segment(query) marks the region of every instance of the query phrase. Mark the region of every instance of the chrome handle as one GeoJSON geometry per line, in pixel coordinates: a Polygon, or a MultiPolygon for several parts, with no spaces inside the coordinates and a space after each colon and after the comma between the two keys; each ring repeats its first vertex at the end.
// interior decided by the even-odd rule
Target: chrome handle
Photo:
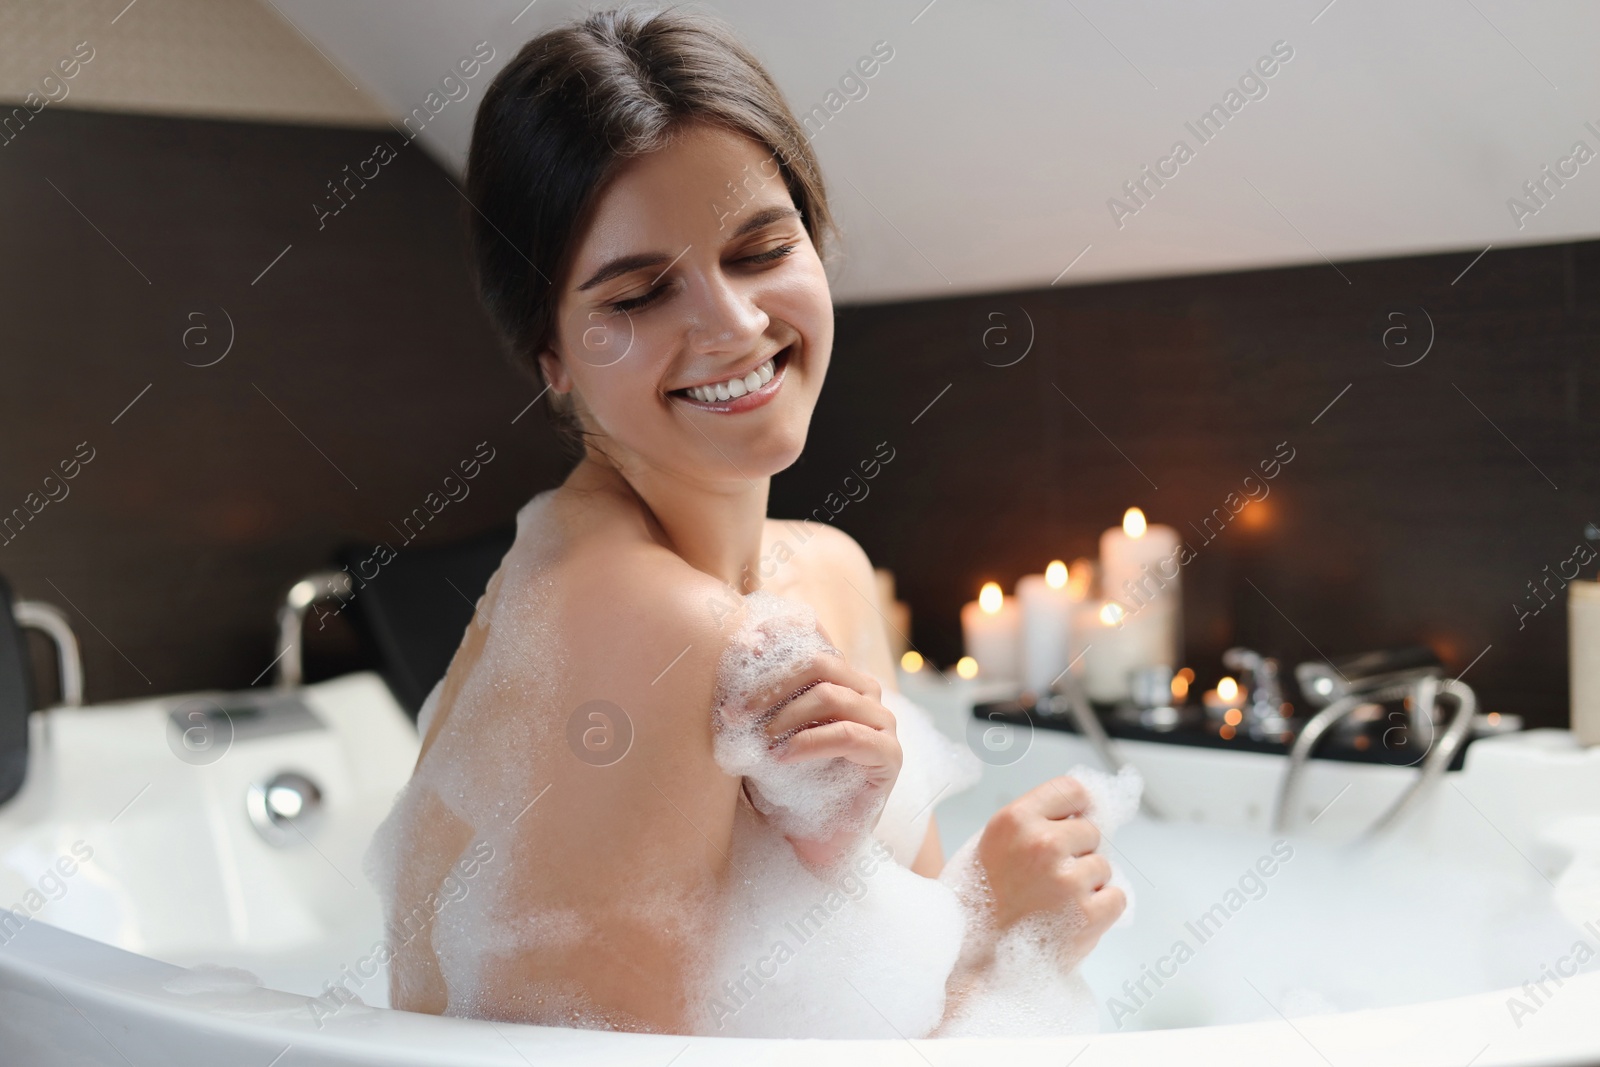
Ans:
{"type": "Polygon", "coordinates": [[[52,641],[57,657],[61,707],[81,707],[83,702],[84,678],[79,645],[64,613],[48,603],[38,601],[18,600],[13,603],[13,615],[17,625],[44,633],[52,641]]]}
{"type": "Polygon", "coordinates": [[[1289,726],[1284,713],[1284,698],[1279,676],[1279,664],[1275,658],[1263,656],[1247,648],[1233,647],[1225,651],[1222,657],[1224,665],[1231,669],[1249,674],[1248,703],[1243,710],[1246,730],[1249,736],[1259,739],[1280,737],[1289,726]]]}
{"type": "Polygon", "coordinates": [[[1472,688],[1458,679],[1441,680],[1429,673],[1405,683],[1393,682],[1345,693],[1319,712],[1301,729],[1290,751],[1280,786],[1271,825],[1272,833],[1286,832],[1296,798],[1299,779],[1315,745],[1336,723],[1364,704],[1382,702],[1408,696],[1413,700],[1413,721],[1427,720],[1431,726],[1439,696],[1447,694],[1454,698],[1458,706],[1443,737],[1431,746],[1415,779],[1363,834],[1370,838],[1395,825],[1444,773],[1466,741],[1477,703],[1472,688]]]}
{"type": "Polygon", "coordinates": [[[317,571],[302,578],[291,587],[278,611],[278,629],[275,688],[292,690],[303,683],[303,662],[301,651],[305,616],[310,607],[318,601],[331,598],[344,599],[352,595],[353,589],[350,576],[346,571],[317,571]]]}

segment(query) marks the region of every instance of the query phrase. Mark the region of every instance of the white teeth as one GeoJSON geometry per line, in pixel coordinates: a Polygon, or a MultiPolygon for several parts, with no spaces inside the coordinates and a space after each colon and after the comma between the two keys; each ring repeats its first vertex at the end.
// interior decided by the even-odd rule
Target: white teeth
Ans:
{"type": "Polygon", "coordinates": [[[687,391],[691,397],[702,402],[712,403],[730,400],[754,391],[772,380],[776,372],[775,359],[770,359],[742,378],[735,378],[710,386],[691,387],[687,391]]]}

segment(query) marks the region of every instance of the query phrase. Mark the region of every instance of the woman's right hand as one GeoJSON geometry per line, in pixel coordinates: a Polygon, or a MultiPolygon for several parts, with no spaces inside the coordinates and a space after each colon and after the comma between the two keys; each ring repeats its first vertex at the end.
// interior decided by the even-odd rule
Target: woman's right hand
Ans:
{"type": "Polygon", "coordinates": [[[1104,932],[1126,910],[1126,896],[1120,888],[1106,885],[1111,873],[1107,860],[1096,851],[1102,834],[1084,814],[1090,805],[1088,792],[1075,778],[1060,776],[1045,782],[998,811],[987,824],[976,847],[976,859],[987,877],[994,929],[998,935],[1029,915],[1048,914],[1068,919],[1061,927],[1066,942],[1060,945],[1062,962],[1069,966],[1090,952],[1104,932]]]}
{"type": "MultiPolygon", "coordinates": [[[[902,759],[894,715],[881,703],[881,686],[870,674],[851,668],[839,653],[819,653],[794,667],[787,677],[756,698],[768,743],[778,762],[789,763],[842,759],[858,767],[862,784],[843,820],[821,839],[788,837],[799,858],[814,865],[828,865],[849,850],[866,833],[873,829],[900,771],[902,759]]],[[[833,645],[820,624],[817,631],[833,645]]]]}

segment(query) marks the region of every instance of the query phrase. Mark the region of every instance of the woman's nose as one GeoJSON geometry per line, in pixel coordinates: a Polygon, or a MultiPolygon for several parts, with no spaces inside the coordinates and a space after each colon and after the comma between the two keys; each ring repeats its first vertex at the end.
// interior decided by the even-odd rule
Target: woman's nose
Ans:
{"type": "Polygon", "coordinates": [[[719,270],[702,275],[694,288],[689,332],[691,346],[698,352],[715,353],[725,350],[743,356],[753,343],[764,335],[770,320],[768,315],[755,304],[753,286],[741,284],[719,270]]]}

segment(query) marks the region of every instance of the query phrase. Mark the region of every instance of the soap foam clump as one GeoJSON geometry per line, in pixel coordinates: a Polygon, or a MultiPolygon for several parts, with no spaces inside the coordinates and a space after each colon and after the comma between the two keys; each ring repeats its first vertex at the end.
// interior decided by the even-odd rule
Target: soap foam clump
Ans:
{"type": "Polygon", "coordinates": [[[741,628],[733,635],[719,664],[714,722],[714,759],[726,773],[745,778],[754,804],[781,832],[796,838],[821,840],[844,825],[867,782],[863,768],[842,758],[781,764],[772,756],[765,727],[777,710],[798,692],[771,709],[752,706],[767,693],[800,670],[817,654],[841,654],[818,630],[814,609],[760,589],[745,596],[746,614],[741,628]]]}
{"type": "Polygon", "coordinates": [[[703,1035],[784,1038],[886,1038],[928,1036],[939,1024],[945,1007],[945,985],[960,952],[967,921],[951,888],[900,866],[884,843],[866,836],[841,860],[822,870],[808,869],[774,828],[745,814],[736,828],[730,866],[735,878],[723,901],[724,929],[697,1004],[694,1032],[703,1035]]]}
{"type": "MultiPolygon", "coordinates": [[[[981,831],[967,840],[951,857],[939,879],[953,889],[972,925],[960,964],[966,968],[992,952],[988,968],[940,1032],[941,1037],[1056,1036],[1096,1032],[1099,1016],[1092,991],[1077,967],[1081,957],[1062,951],[1088,922],[1077,907],[1053,914],[1035,913],[1019,921],[997,936],[993,928],[993,895],[983,870],[975,857],[981,831]]],[[[1066,773],[1083,785],[1090,799],[1084,816],[1100,831],[1103,843],[1137,813],[1144,782],[1136,768],[1126,764],[1116,775],[1078,764],[1066,773]]],[[[1119,865],[1109,860],[1112,873],[1105,885],[1121,888],[1127,898],[1127,908],[1113,925],[1131,923],[1135,897],[1119,865]]]]}

